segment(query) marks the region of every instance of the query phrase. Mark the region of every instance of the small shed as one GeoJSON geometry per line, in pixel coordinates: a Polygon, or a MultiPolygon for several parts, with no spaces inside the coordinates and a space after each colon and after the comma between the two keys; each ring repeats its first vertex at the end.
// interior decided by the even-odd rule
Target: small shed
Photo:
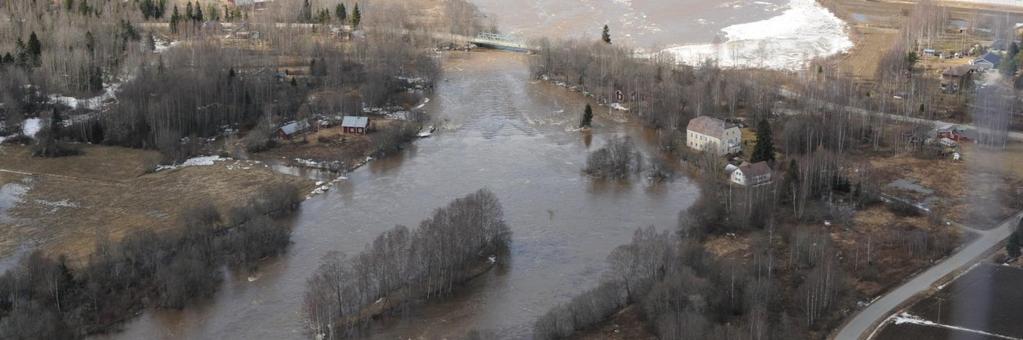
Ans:
{"type": "Polygon", "coordinates": [[[290,122],[282,126],[277,130],[277,134],[278,138],[283,139],[290,139],[294,136],[298,134],[302,133],[310,129],[310,124],[304,120],[290,122]]]}
{"type": "Polygon", "coordinates": [[[344,116],[342,122],[342,129],[344,133],[367,134],[369,126],[369,121],[368,117],[362,116],[344,116]]]}

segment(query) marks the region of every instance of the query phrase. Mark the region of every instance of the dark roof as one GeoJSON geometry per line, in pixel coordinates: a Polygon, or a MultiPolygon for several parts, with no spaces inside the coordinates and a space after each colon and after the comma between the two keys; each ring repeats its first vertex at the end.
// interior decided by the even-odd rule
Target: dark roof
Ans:
{"type": "Polygon", "coordinates": [[[367,128],[368,124],[368,117],[362,116],[344,116],[342,123],[342,127],[366,128],[367,128]]]}
{"type": "Polygon", "coordinates": [[[284,125],[279,129],[286,135],[291,135],[305,130],[309,128],[309,124],[305,121],[297,121],[284,125]]]}
{"type": "Polygon", "coordinates": [[[689,121],[687,128],[688,130],[722,139],[726,130],[736,126],[733,124],[729,124],[722,120],[707,116],[700,116],[689,121]]]}
{"type": "Polygon", "coordinates": [[[988,52],[985,54],[980,58],[977,60],[983,60],[991,63],[997,67],[1000,63],[1002,57],[998,53],[988,52]]]}
{"type": "Polygon", "coordinates": [[[744,163],[740,165],[739,169],[746,178],[752,178],[764,175],[769,175],[772,171],[769,165],[765,162],[761,161],[762,162],[751,163],[744,163]]]}

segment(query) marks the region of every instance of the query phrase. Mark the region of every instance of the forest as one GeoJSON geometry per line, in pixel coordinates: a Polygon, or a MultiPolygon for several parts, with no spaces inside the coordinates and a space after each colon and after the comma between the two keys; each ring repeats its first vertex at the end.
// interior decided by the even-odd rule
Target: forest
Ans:
{"type": "Polygon", "coordinates": [[[243,207],[230,210],[227,216],[222,216],[214,206],[208,203],[199,203],[186,212],[180,222],[181,229],[172,231],[156,231],[143,228],[114,243],[108,235],[99,235],[92,255],[81,264],[70,262],[65,256],[51,257],[38,250],[22,259],[17,266],[0,276],[0,339],[78,339],[112,330],[120,323],[136,316],[141,309],[147,307],[179,309],[212,296],[223,277],[222,268],[243,271],[253,270],[260,260],[283,253],[290,243],[290,228],[274,219],[288,214],[297,209],[302,197],[295,186],[281,184],[262,188],[263,193],[243,207]]]}
{"type": "Polygon", "coordinates": [[[462,283],[480,274],[505,257],[511,238],[511,232],[504,220],[502,208],[495,194],[486,189],[481,189],[435,210],[432,216],[422,221],[416,230],[399,225],[380,235],[360,253],[350,256],[337,252],[329,253],[313,276],[308,281],[304,307],[307,318],[316,333],[330,339],[345,338],[356,334],[374,317],[392,310],[404,310],[412,307],[418,302],[437,298],[450,294],[462,283]]]}

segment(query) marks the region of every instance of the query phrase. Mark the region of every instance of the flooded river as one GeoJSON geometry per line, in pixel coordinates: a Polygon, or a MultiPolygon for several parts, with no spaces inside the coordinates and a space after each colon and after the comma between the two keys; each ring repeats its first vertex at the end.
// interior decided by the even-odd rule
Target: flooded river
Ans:
{"type": "Polygon", "coordinates": [[[285,256],[266,264],[252,277],[228,277],[213,301],[181,312],[148,310],[109,339],[308,339],[301,312],[305,283],[327,251],[359,252],[367,242],[398,223],[414,227],[434,209],[484,186],[495,192],[503,205],[506,219],[514,233],[509,266],[477,278],[455,296],[417,309],[411,317],[378,325],[372,337],[382,339],[422,337],[431,339],[464,335],[470,328],[493,329],[506,338],[528,338],[533,320],[548,309],[595,285],[605,267],[604,259],[615,246],[628,242],[636,227],[674,228],[677,213],[692,203],[699,190],[684,177],[662,184],[651,184],[639,178],[626,183],[604,183],[586,178],[580,171],[589,150],[600,147],[612,135],[628,135],[647,148],[648,131],[633,125],[595,120],[596,128],[591,138],[571,129],[578,122],[583,104],[575,94],[544,84],[530,83],[524,55],[499,52],[476,52],[465,55],[450,55],[445,63],[445,73],[428,108],[442,127],[432,138],[422,139],[400,156],[374,161],[353,172],[330,191],[306,201],[294,219],[293,244],[285,256]]]}

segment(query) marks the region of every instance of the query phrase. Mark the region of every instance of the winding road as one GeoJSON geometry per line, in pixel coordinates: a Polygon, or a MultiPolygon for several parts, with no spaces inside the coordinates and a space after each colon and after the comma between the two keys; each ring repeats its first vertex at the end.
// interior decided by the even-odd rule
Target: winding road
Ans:
{"type": "Polygon", "coordinates": [[[890,314],[907,301],[919,294],[930,290],[932,286],[948,275],[966,268],[981,259],[991,250],[1000,246],[1000,242],[1009,237],[1023,215],[1022,210],[1003,221],[995,228],[987,231],[975,230],[979,237],[968,244],[949,257],[887,293],[856,314],[834,335],[833,339],[842,340],[849,340],[868,339],[873,336],[873,332],[890,314]]]}

